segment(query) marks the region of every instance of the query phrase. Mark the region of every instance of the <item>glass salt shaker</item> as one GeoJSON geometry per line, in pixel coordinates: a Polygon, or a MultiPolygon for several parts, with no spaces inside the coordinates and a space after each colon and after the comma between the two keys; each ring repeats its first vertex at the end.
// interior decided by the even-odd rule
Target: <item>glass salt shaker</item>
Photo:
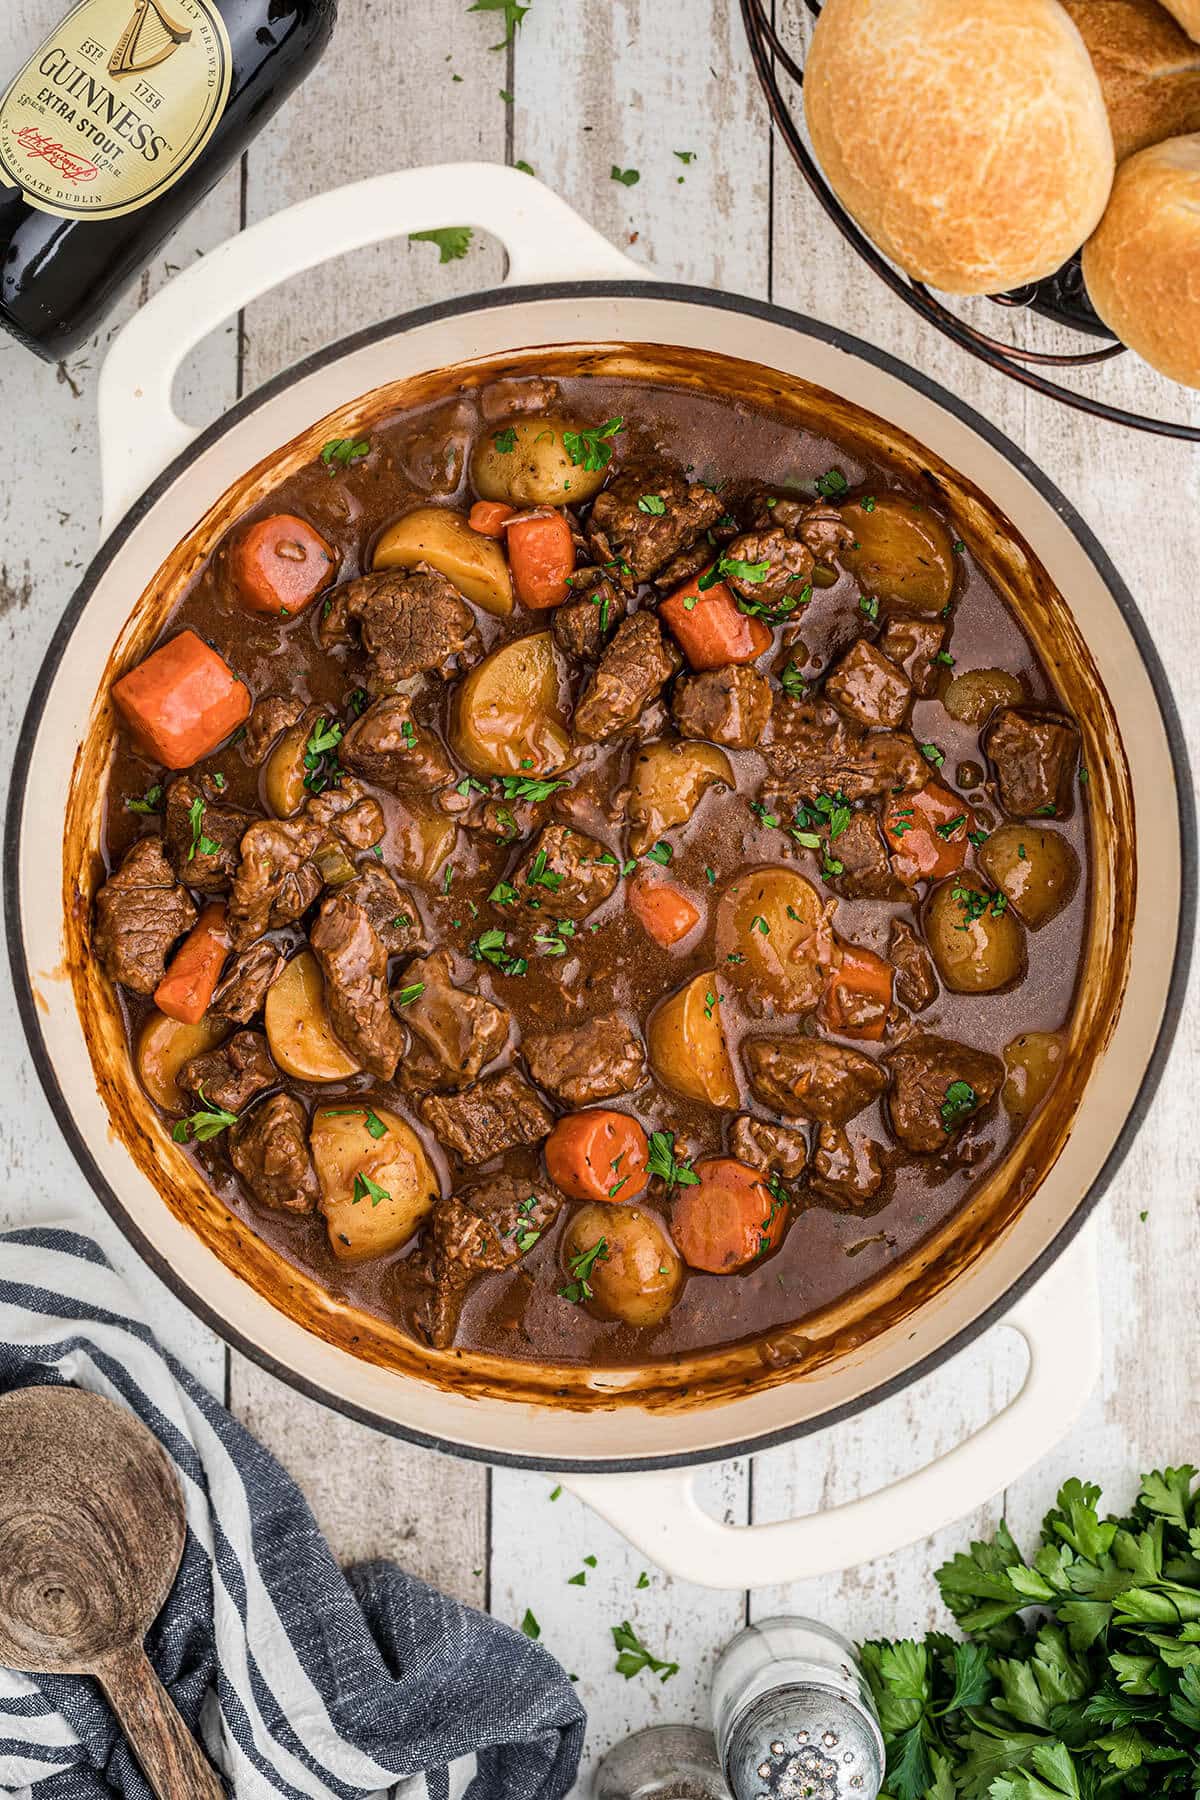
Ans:
{"type": "Polygon", "coordinates": [[[775,1617],[750,1626],[729,1644],[717,1662],[713,1685],[713,1714],[717,1753],[728,1787],[738,1800],[877,1800],[885,1775],[885,1747],[870,1691],[851,1644],[823,1623],[797,1617],[775,1617]]]}

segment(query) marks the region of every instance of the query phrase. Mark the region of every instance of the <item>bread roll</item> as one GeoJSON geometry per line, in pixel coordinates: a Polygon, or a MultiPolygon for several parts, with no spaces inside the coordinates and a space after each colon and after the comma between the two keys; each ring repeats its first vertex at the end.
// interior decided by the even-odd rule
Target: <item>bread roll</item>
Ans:
{"type": "Polygon", "coordinates": [[[1105,217],[1084,250],[1083,269],[1089,295],[1099,315],[1127,345],[1163,374],[1190,387],[1200,387],[1200,133],[1169,140],[1136,153],[1120,166],[1105,217]]]}
{"type": "Polygon", "coordinates": [[[907,272],[943,290],[966,293],[999,291],[1051,274],[1079,247],[1103,214],[1114,171],[1113,142],[1099,82],[1078,31],[1057,0],[826,0],[814,32],[804,86],[806,114],[815,152],[835,192],[874,242],[907,272]]]}
{"type": "Polygon", "coordinates": [[[1108,112],[1118,161],[1148,145],[1200,129],[1200,46],[1189,38],[1158,0],[1060,0],[1081,32],[1099,78],[1108,112]]]}
{"type": "Polygon", "coordinates": [[[1164,0],[1164,4],[1187,33],[1195,40],[1200,40],[1200,0],[1164,0]]]}

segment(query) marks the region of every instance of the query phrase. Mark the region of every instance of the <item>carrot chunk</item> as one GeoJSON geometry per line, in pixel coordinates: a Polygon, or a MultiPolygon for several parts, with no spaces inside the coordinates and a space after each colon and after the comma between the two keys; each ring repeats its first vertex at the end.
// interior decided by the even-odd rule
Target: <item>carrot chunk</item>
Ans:
{"type": "Polygon", "coordinates": [[[663,947],[670,947],[687,935],[701,918],[700,911],[685,894],[669,883],[654,880],[644,871],[640,871],[630,884],[628,895],[629,908],[647,933],[663,947]]]}
{"type": "Polygon", "coordinates": [[[224,902],[212,902],[203,909],[197,922],[177,949],[155,991],[154,1000],[159,1011],[180,1023],[194,1025],[204,1017],[216,988],[230,944],[224,902]]]}
{"type": "Polygon", "coordinates": [[[505,503],[490,501],[478,501],[471,506],[468,521],[470,527],[480,534],[495,538],[503,538],[506,521],[514,516],[514,509],[505,503]]]}
{"type": "Polygon", "coordinates": [[[545,1164],[553,1182],[564,1193],[573,1199],[620,1204],[635,1198],[645,1190],[649,1152],[647,1136],[641,1125],[627,1114],[605,1109],[591,1109],[567,1115],[558,1122],[545,1143],[545,1164]]]}
{"type": "Polygon", "coordinates": [[[693,1169],[698,1183],[681,1188],[672,1207],[671,1232],[677,1247],[689,1267],[715,1274],[735,1273],[777,1248],[788,1225],[786,1201],[771,1191],[762,1172],[734,1158],[716,1157],[699,1160],[693,1169]]]}
{"type": "Polygon", "coordinates": [[[230,552],[231,575],[243,607],[252,612],[285,617],[298,615],[329,584],[337,569],[337,556],[329,544],[311,525],[293,514],[279,514],[254,522],[239,535],[230,552]]]}
{"type": "Polygon", "coordinates": [[[829,977],[818,1004],[817,1018],[825,1028],[844,1036],[867,1040],[882,1040],[888,1013],[892,1004],[894,972],[892,965],[868,949],[853,945],[841,945],[839,962],[829,977]]]}
{"type": "Polygon", "coordinates": [[[138,751],[170,769],[187,768],[212,751],[248,717],[252,698],[245,684],[236,678],[222,657],[189,628],[168,640],[113,685],[112,698],[129,728],[138,751]]]}
{"type": "Polygon", "coordinates": [[[893,796],[883,810],[882,827],[892,851],[893,868],[900,879],[909,882],[922,879],[936,881],[963,868],[969,846],[969,833],[976,828],[975,814],[960,796],[933,779],[917,793],[893,796]]]}
{"type": "Polygon", "coordinates": [[[543,609],[558,606],[569,596],[570,588],[568,578],[575,568],[575,547],[569,523],[561,510],[512,518],[507,524],[506,533],[508,557],[518,598],[529,609],[543,609]]]}
{"type": "Polygon", "coordinates": [[[657,610],[682,648],[690,666],[697,671],[753,662],[773,643],[773,633],[761,618],[742,612],[729,588],[721,581],[702,590],[697,583],[705,577],[703,571],[662,602],[657,610]]]}

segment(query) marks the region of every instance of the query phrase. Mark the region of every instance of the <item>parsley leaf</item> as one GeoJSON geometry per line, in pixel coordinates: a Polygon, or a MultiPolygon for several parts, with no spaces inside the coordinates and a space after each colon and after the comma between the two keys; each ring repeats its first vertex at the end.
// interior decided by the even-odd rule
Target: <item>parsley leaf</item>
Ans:
{"type": "Polygon", "coordinates": [[[370,454],[371,446],[368,439],[341,438],[329,441],[323,447],[320,453],[320,459],[331,476],[336,475],[339,468],[346,468],[370,454]]]}
{"type": "Polygon", "coordinates": [[[617,1655],[615,1670],[629,1680],[645,1669],[659,1676],[660,1681],[664,1683],[679,1672],[679,1664],[661,1659],[652,1654],[638,1636],[630,1622],[627,1620],[611,1628],[617,1655]]]}
{"type": "Polygon", "coordinates": [[[514,40],[515,34],[522,23],[524,18],[531,9],[530,5],[519,5],[516,0],[474,0],[474,4],[467,8],[468,12],[485,12],[500,11],[504,16],[505,35],[501,42],[489,47],[494,50],[506,49],[514,40]]]}
{"type": "Polygon", "coordinates": [[[699,1185],[699,1178],[686,1160],[678,1161],[675,1154],[675,1137],[673,1133],[653,1131],[649,1139],[649,1154],[646,1167],[649,1174],[659,1176],[669,1187],[699,1185]]]}
{"type": "Polygon", "coordinates": [[[610,178],[615,181],[627,187],[631,187],[637,184],[640,179],[640,173],[637,169],[631,168],[623,170],[613,163],[610,170],[610,178]]]}
{"type": "MultiPolygon", "coordinates": [[[[439,250],[439,263],[444,264],[465,258],[474,235],[473,228],[462,226],[452,226],[409,233],[409,242],[427,242],[435,244],[439,250]]],[[[477,5],[467,10],[489,10],[499,0],[478,0],[477,5]]],[[[518,9],[522,14],[527,9],[518,9]]]]}
{"type": "Polygon", "coordinates": [[[608,466],[612,453],[611,439],[623,429],[623,417],[617,415],[598,427],[584,428],[577,432],[568,430],[563,432],[563,443],[573,464],[587,472],[599,472],[608,466]]]}

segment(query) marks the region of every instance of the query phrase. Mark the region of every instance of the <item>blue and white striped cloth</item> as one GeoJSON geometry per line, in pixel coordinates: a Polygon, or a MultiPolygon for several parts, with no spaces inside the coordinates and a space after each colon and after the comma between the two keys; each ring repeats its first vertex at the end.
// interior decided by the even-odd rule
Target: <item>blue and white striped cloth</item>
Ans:
{"type": "MultiPolygon", "coordinates": [[[[152,1428],[174,1461],[185,1496],[189,1531],[180,1575],[147,1646],[160,1677],[239,1800],[281,1795],[293,1800],[399,1795],[404,1800],[559,1800],[574,1783],[586,1716],[562,1670],[544,1649],[493,1619],[450,1600],[392,1564],[372,1564],[342,1574],[299,1491],[270,1455],[155,1342],[127,1289],[91,1239],[67,1228],[41,1227],[0,1234],[0,1391],[36,1384],[70,1383],[128,1405],[152,1428]]],[[[0,1791],[29,1800],[147,1800],[147,1785],[93,1682],[80,1678],[27,1678],[0,1669],[0,1791]]]]}

